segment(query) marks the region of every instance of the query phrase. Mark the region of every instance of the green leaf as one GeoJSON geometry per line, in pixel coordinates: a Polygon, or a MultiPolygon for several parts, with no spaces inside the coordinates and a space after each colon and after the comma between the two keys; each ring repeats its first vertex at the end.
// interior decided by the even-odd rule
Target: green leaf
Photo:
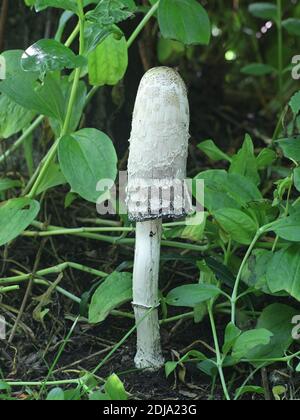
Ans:
{"type": "MultiPolygon", "coordinates": [[[[84,107],[86,103],[87,89],[85,82],[81,80],[78,85],[77,94],[74,103],[73,111],[71,117],[69,127],[70,132],[76,131],[82,117],[84,107]]],[[[60,82],[60,88],[63,96],[64,108],[64,112],[66,115],[73,84],[69,82],[69,78],[67,77],[61,77],[60,82]]],[[[50,118],[50,123],[51,127],[57,138],[59,138],[61,130],[61,126],[57,120],[53,118],[50,118]]]]}
{"type": "Polygon", "coordinates": [[[15,180],[7,178],[3,178],[1,179],[0,180],[0,193],[1,193],[8,190],[9,189],[19,187],[23,186],[22,185],[21,181],[17,180],[15,180]]]}
{"type": "Polygon", "coordinates": [[[249,245],[252,241],[258,229],[257,223],[249,216],[240,210],[228,208],[224,208],[212,213],[216,220],[225,232],[235,241],[241,244],[245,245],[249,245]]]}
{"type": "Polygon", "coordinates": [[[259,170],[263,170],[269,167],[276,161],[277,157],[277,155],[275,151],[268,148],[264,148],[259,154],[256,159],[257,169],[259,170]]]}
{"type": "Polygon", "coordinates": [[[231,158],[226,154],[219,149],[212,140],[206,140],[198,145],[197,147],[207,155],[211,160],[215,161],[226,160],[230,162],[231,162],[231,158]]]}
{"type": "Polygon", "coordinates": [[[296,212],[296,213],[290,216],[280,219],[274,224],[270,230],[274,231],[280,238],[293,242],[300,242],[300,212],[296,212]]]}
{"type": "Polygon", "coordinates": [[[117,156],[113,144],[107,135],[102,132],[95,129],[83,129],[71,135],[67,135],[61,139],[58,152],[60,165],[63,173],[66,179],[71,186],[72,190],[88,201],[96,203],[100,199],[100,194],[97,190],[97,185],[99,181],[106,179],[114,182],[117,174],[117,156]]]}
{"type": "Polygon", "coordinates": [[[110,398],[112,400],[120,401],[124,401],[128,400],[128,395],[126,392],[123,384],[119,378],[116,374],[112,374],[107,380],[105,384],[104,388],[107,394],[110,398]]]}
{"type": "Polygon", "coordinates": [[[166,298],[166,302],[168,305],[182,307],[191,307],[193,308],[200,304],[200,303],[208,301],[219,296],[220,292],[219,288],[213,285],[203,284],[188,284],[176,288],[169,292],[166,298]]]}
{"type": "Polygon", "coordinates": [[[95,9],[85,15],[89,21],[94,22],[103,27],[113,25],[127,19],[132,16],[132,3],[124,0],[100,0],[98,4],[95,9]]]}
{"type": "Polygon", "coordinates": [[[297,190],[300,192],[300,167],[298,167],[294,169],[294,173],[293,177],[294,181],[294,184],[297,190]]]}
{"type": "MultiPolygon", "coordinates": [[[[292,319],[298,312],[293,308],[284,304],[275,303],[265,308],[260,316],[256,327],[258,330],[262,329],[266,329],[272,333],[271,341],[266,345],[262,345],[254,349],[247,354],[247,358],[252,360],[259,359],[274,359],[283,357],[285,353],[289,348],[293,341],[292,332],[292,319]]],[[[254,362],[254,366],[259,366],[261,362],[254,362]]],[[[271,361],[270,364],[274,362],[271,361]]]]}
{"type": "Polygon", "coordinates": [[[186,239],[197,242],[203,238],[203,236],[206,224],[208,213],[204,212],[205,213],[198,213],[194,216],[190,217],[186,220],[186,225],[172,228],[173,229],[164,229],[164,237],[167,239],[173,239],[177,238],[186,239]]]}
{"type": "Polygon", "coordinates": [[[275,73],[277,70],[272,66],[261,63],[253,63],[245,66],[241,69],[241,73],[246,74],[244,75],[259,76],[263,76],[268,75],[272,73],[275,73]]]}
{"type": "Polygon", "coordinates": [[[5,202],[0,205],[0,246],[1,246],[11,241],[20,235],[32,222],[36,217],[39,211],[40,207],[38,202],[27,198],[16,198],[5,202]]]}
{"type": "Polygon", "coordinates": [[[81,56],[76,56],[72,50],[54,39],[42,39],[29,47],[23,54],[21,60],[22,68],[26,71],[43,73],[61,70],[65,68],[72,69],[84,66],[86,63],[85,58],[81,56]]]}
{"type": "Polygon", "coordinates": [[[235,393],[236,398],[237,397],[240,397],[246,394],[252,394],[265,395],[265,390],[263,387],[248,385],[250,386],[245,386],[237,389],[235,393]]]}
{"type": "Polygon", "coordinates": [[[111,34],[92,52],[88,55],[88,61],[89,81],[91,85],[101,86],[106,85],[115,85],[123,78],[128,66],[128,52],[126,40],[123,36],[120,39],[116,38],[115,34],[111,34]]]}
{"type": "Polygon", "coordinates": [[[46,400],[49,401],[64,401],[65,399],[65,397],[63,389],[59,388],[53,388],[48,394],[46,400]]]}
{"type": "Polygon", "coordinates": [[[236,155],[232,157],[232,162],[229,171],[230,174],[238,174],[246,177],[251,179],[257,186],[260,182],[260,178],[258,172],[257,163],[256,158],[254,154],[254,148],[253,143],[251,138],[247,133],[242,147],[236,155]]]}
{"type": "Polygon", "coordinates": [[[47,190],[66,183],[66,180],[60,169],[59,165],[55,163],[52,163],[48,168],[45,174],[45,176],[40,184],[38,189],[37,191],[37,195],[39,195],[47,190]]]}
{"type": "Polygon", "coordinates": [[[284,291],[288,293],[293,297],[299,301],[300,301],[300,284],[299,280],[300,276],[300,245],[293,245],[286,249],[283,249],[275,253],[272,258],[269,262],[267,273],[267,279],[268,285],[270,289],[273,293],[284,291]]]}
{"type": "Polygon", "coordinates": [[[13,101],[5,94],[1,94],[0,99],[0,138],[8,138],[24,129],[31,121],[34,117],[35,113],[24,108],[17,104],[13,101]]]}
{"type": "Polygon", "coordinates": [[[229,269],[228,267],[218,261],[214,258],[210,257],[206,257],[208,258],[205,258],[205,262],[207,265],[213,272],[218,280],[227,285],[228,287],[233,288],[235,280],[235,277],[229,269]]]}
{"type": "Polygon", "coordinates": [[[259,3],[254,3],[249,6],[249,12],[254,16],[263,19],[267,19],[275,21],[277,20],[277,8],[275,4],[266,2],[263,2],[259,3]]]}
{"type": "Polygon", "coordinates": [[[188,352],[181,358],[181,359],[176,362],[166,362],[165,367],[165,373],[167,378],[176,370],[178,366],[183,364],[191,360],[195,361],[203,361],[207,360],[207,357],[202,353],[196,350],[192,350],[188,352]]]}
{"type": "Polygon", "coordinates": [[[158,9],[158,19],[161,32],[163,37],[173,39],[181,42],[186,45],[197,44],[209,45],[211,34],[211,27],[208,15],[204,8],[195,0],[161,0],[158,9]]]}
{"type": "Polygon", "coordinates": [[[25,72],[21,67],[21,58],[24,51],[16,50],[11,50],[2,54],[6,61],[6,79],[0,83],[0,91],[6,94],[10,99],[26,109],[33,110],[40,114],[46,115],[62,121],[64,120],[64,109],[62,92],[56,79],[49,73],[41,83],[38,79],[39,75],[35,72],[25,72]]]}
{"type": "Polygon", "coordinates": [[[205,198],[205,203],[203,203],[210,212],[224,208],[235,208],[240,209],[250,202],[262,199],[262,195],[252,180],[242,175],[236,174],[229,174],[223,170],[208,170],[197,175],[196,179],[204,180],[205,198]]]}
{"type": "MultiPolygon", "coordinates": [[[[252,252],[252,254],[242,272],[242,280],[248,287],[256,290],[261,291],[266,294],[275,295],[271,291],[268,286],[267,279],[267,271],[269,263],[273,256],[273,252],[267,250],[257,249],[252,252]]],[[[278,293],[275,294],[278,295],[278,293]]]]}
{"type": "Polygon", "coordinates": [[[296,117],[300,111],[300,91],[299,91],[293,95],[289,103],[290,108],[291,108],[294,115],[294,117],[296,117]]]}
{"type": "Polygon", "coordinates": [[[179,60],[185,55],[186,49],[183,43],[173,40],[160,37],[157,46],[157,54],[159,62],[165,65],[168,65],[178,63],[179,60]]]}
{"type": "Polygon", "coordinates": [[[287,138],[279,140],[276,142],[283,151],[284,156],[289,159],[296,161],[300,161],[300,136],[297,136],[293,138],[287,138]]]}
{"type": "Polygon", "coordinates": [[[243,332],[232,323],[229,323],[226,328],[225,332],[225,336],[224,343],[222,350],[224,355],[227,355],[233,347],[238,339],[242,333],[243,332]]]}
{"type": "Polygon", "coordinates": [[[35,8],[37,12],[41,11],[49,7],[60,8],[67,10],[69,10],[75,13],[77,13],[78,10],[77,5],[77,1],[75,0],[35,0],[35,8]]]}
{"type": "Polygon", "coordinates": [[[106,318],[112,310],[131,300],[132,298],[132,275],[128,273],[115,272],[108,276],[105,280],[97,289],[93,295],[89,309],[89,322],[92,324],[96,324],[101,322],[106,319],[106,318]]]}
{"type": "Polygon", "coordinates": [[[300,36],[300,19],[296,18],[288,18],[282,22],[283,27],[287,30],[290,35],[300,36]]]}
{"type": "Polygon", "coordinates": [[[251,330],[243,333],[238,337],[233,347],[232,357],[238,361],[244,358],[248,357],[249,352],[262,345],[268,345],[273,335],[271,332],[266,329],[262,328],[260,329],[251,330]]]}

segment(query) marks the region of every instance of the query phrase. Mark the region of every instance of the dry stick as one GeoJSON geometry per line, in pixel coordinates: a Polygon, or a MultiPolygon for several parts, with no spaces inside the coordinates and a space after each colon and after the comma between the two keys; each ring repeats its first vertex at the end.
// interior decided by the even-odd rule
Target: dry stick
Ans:
{"type": "Polygon", "coordinates": [[[20,310],[12,330],[8,340],[8,344],[11,344],[20,321],[22,317],[29,297],[31,293],[33,282],[34,277],[39,265],[41,256],[46,242],[46,240],[43,240],[38,251],[35,261],[32,274],[31,275],[30,280],[27,286],[20,310]]]}

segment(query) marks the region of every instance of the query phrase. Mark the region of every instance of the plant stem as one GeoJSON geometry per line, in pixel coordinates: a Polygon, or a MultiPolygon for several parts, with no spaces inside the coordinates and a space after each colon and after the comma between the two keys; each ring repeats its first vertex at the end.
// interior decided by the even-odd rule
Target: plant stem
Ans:
{"type": "MultiPolygon", "coordinates": [[[[108,274],[98,270],[79,264],[71,262],[66,262],[55,266],[45,269],[40,270],[35,273],[35,277],[37,278],[52,274],[58,274],[69,268],[88,273],[97,277],[104,278],[108,276],[108,274]]],[[[24,281],[30,279],[32,276],[32,272],[27,274],[22,274],[12,277],[4,278],[0,278],[0,284],[11,284],[24,281]]]]}
{"type": "Polygon", "coordinates": [[[19,290],[19,286],[15,285],[17,286],[1,287],[0,288],[0,295],[8,292],[19,290]]]}
{"type": "Polygon", "coordinates": [[[159,6],[160,0],[158,0],[151,8],[148,12],[144,17],[140,23],[130,37],[127,42],[128,49],[131,46],[140,33],[152,17],[156,12],[157,11],[159,6]]]}
{"type": "MultiPolygon", "coordinates": [[[[110,243],[116,245],[135,245],[135,239],[128,238],[124,239],[117,237],[102,235],[90,232],[90,228],[83,228],[86,230],[82,233],[81,228],[75,229],[70,229],[57,226],[50,225],[46,226],[41,222],[33,221],[32,226],[36,227],[46,232],[49,232],[49,236],[66,235],[72,235],[92,239],[110,243]]],[[[187,250],[197,252],[204,252],[211,248],[209,245],[195,245],[183,242],[169,241],[164,240],[161,242],[162,246],[167,247],[187,250]]],[[[30,236],[30,232],[26,231],[23,235],[27,235],[30,236]]]]}
{"type": "Polygon", "coordinates": [[[214,342],[216,353],[217,361],[217,365],[221,382],[224,394],[227,401],[231,400],[227,387],[224,375],[222,364],[223,364],[222,357],[219,344],[216,327],[213,312],[213,305],[211,301],[207,306],[211,325],[214,342]]]}
{"type": "Polygon", "coordinates": [[[242,274],[245,266],[258,240],[263,233],[264,231],[261,229],[259,229],[256,234],[249,248],[248,249],[240,267],[235,283],[231,299],[231,320],[234,325],[236,321],[236,306],[239,288],[242,274]]]}
{"type": "Polygon", "coordinates": [[[13,145],[12,147],[0,156],[0,163],[1,163],[9,157],[13,152],[19,148],[30,135],[42,122],[44,118],[44,116],[39,116],[24,132],[20,137],[13,145]]]}

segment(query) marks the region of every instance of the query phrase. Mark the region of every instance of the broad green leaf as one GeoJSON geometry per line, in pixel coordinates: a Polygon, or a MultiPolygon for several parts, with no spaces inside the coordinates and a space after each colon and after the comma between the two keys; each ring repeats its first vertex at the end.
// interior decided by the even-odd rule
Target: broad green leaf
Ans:
{"type": "Polygon", "coordinates": [[[163,37],[167,39],[170,38],[181,42],[186,45],[197,44],[209,45],[211,34],[211,25],[206,11],[198,1],[194,0],[161,0],[158,9],[158,19],[161,32],[163,37]]]}
{"type": "Polygon", "coordinates": [[[294,117],[296,117],[300,111],[300,91],[299,91],[293,95],[289,103],[290,108],[291,108],[294,115],[294,117]]]}
{"type": "Polygon", "coordinates": [[[48,7],[61,8],[67,10],[69,10],[75,13],[77,13],[78,9],[77,6],[77,1],[75,0],[35,0],[35,8],[37,12],[41,11],[47,8],[48,7]]]}
{"type": "Polygon", "coordinates": [[[300,136],[297,136],[293,138],[288,138],[282,139],[277,141],[277,143],[282,150],[285,157],[295,161],[300,161],[300,136]]]}
{"type": "Polygon", "coordinates": [[[223,208],[225,209],[220,209],[213,213],[213,215],[218,223],[227,234],[235,241],[241,244],[245,245],[249,245],[252,241],[258,229],[257,223],[249,216],[245,213],[239,210],[235,209],[227,208],[223,208]]]}
{"type": "Polygon", "coordinates": [[[293,178],[294,180],[294,184],[297,190],[300,192],[300,167],[294,169],[294,174],[293,178]]]}
{"type": "Polygon", "coordinates": [[[54,77],[49,73],[41,83],[38,79],[39,74],[35,72],[25,72],[21,67],[21,57],[24,51],[15,50],[3,52],[2,56],[6,59],[7,69],[6,79],[0,83],[0,91],[10,97],[10,99],[26,109],[33,110],[41,114],[56,118],[62,122],[64,119],[63,97],[58,83],[54,77]]]}
{"type": "Polygon", "coordinates": [[[24,71],[37,72],[43,73],[56,71],[64,69],[64,68],[71,69],[84,66],[86,62],[85,58],[81,56],[76,56],[72,50],[54,39],[42,39],[29,47],[23,54],[21,60],[21,64],[24,71]]]}
{"type": "Polygon", "coordinates": [[[265,390],[264,388],[259,386],[255,386],[249,385],[250,386],[245,386],[237,389],[235,393],[236,398],[237,397],[241,397],[244,395],[248,394],[252,394],[265,395],[265,390]]]}
{"type": "Polygon", "coordinates": [[[95,9],[87,13],[87,19],[92,22],[94,22],[103,27],[116,24],[132,16],[132,3],[124,0],[100,0],[98,4],[95,9]]]}
{"type": "Polygon", "coordinates": [[[117,156],[113,144],[107,135],[102,132],[95,129],[83,129],[71,135],[66,136],[61,139],[58,152],[60,165],[63,173],[66,179],[72,188],[72,192],[75,192],[88,201],[96,203],[100,199],[100,194],[97,190],[97,184],[102,180],[109,180],[114,182],[117,174],[117,156]]]}
{"type": "Polygon", "coordinates": [[[270,289],[267,282],[267,272],[269,263],[273,256],[272,251],[259,249],[257,249],[252,252],[252,254],[242,272],[242,281],[250,288],[252,288],[258,291],[261,291],[266,294],[279,296],[287,294],[284,293],[273,293],[270,289]]]}
{"type": "Polygon", "coordinates": [[[256,348],[263,345],[268,345],[273,335],[273,333],[268,330],[264,328],[259,329],[250,330],[243,333],[238,337],[233,347],[232,357],[238,361],[244,358],[248,357],[250,351],[252,351],[256,348]]]}
{"type": "Polygon", "coordinates": [[[1,179],[0,180],[0,192],[2,192],[7,191],[7,190],[12,188],[21,187],[22,185],[21,181],[17,180],[15,180],[7,178],[3,178],[1,179]]]}
{"type": "Polygon", "coordinates": [[[53,388],[48,394],[46,400],[49,401],[64,401],[65,399],[65,397],[63,389],[59,388],[53,388]]]}
{"type": "Polygon", "coordinates": [[[113,34],[111,34],[92,52],[88,55],[88,61],[89,81],[91,85],[101,86],[106,85],[115,85],[124,77],[128,64],[128,53],[126,41],[124,37],[118,38],[113,34]]]}
{"type": "Polygon", "coordinates": [[[272,205],[274,204],[271,201],[266,199],[261,199],[263,200],[258,200],[250,202],[245,206],[245,210],[247,214],[251,216],[255,220],[256,220],[259,226],[263,226],[275,221],[279,215],[279,211],[277,207],[272,205]]]}
{"type": "Polygon", "coordinates": [[[227,285],[228,287],[233,288],[235,280],[235,277],[229,269],[228,267],[223,264],[212,257],[207,257],[206,259],[205,257],[205,262],[207,265],[213,272],[218,280],[223,283],[227,285]]]}
{"type": "Polygon", "coordinates": [[[198,213],[194,216],[187,219],[186,225],[172,228],[173,229],[164,229],[164,238],[169,239],[179,238],[186,239],[197,242],[203,238],[203,236],[206,224],[206,220],[209,213],[198,213]]]}
{"type": "Polygon", "coordinates": [[[240,336],[242,333],[242,331],[232,323],[229,323],[226,328],[225,332],[225,336],[224,343],[222,350],[224,355],[228,354],[235,344],[237,340],[240,336]]]}
{"type": "Polygon", "coordinates": [[[210,212],[224,208],[235,208],[240,209],[250,202],[262,199],[262,195],[252,180],[242,175],[236,174],[229,174],[223,170],[208,170],[197,175],[196,179],[200,179],[204,180],[205,194],[205,202],[203,203],[210,212]]]}
{"type": "MultiPolygon", "coordinates": [[[[272,333],[271,341],[266,345],[262,345],[254,349],[247,354],[247,359],[271,359],[283,357],[285,353],[289,348],[293,341],[292,332],[292,320],[294,316],[298,314],[297,310],[285,304],[275,303],[265,308],[260,316],[256,327],[258,331],[261,329],[266,329],[272,333]]],[[[260,365],[260,361],[252,363],[256,366],[260,365]]]]}
{"type": "Polygon", "coordinates": [[[212,140],[206,140],[198,145],[198,148],[206,154],[211,160],[215,161],[226,160],[230,162],[231,162],[231,158],[226,154],[219,149],[212,140]]]}
{"type": "Polygon", "coordinates": [[[66,180],[60,169],[59,165],[55,163],[52,163],[48,168],[47,170],[44,178],[40,184],[38,189],[37,191],[37,195],[38,195],[50,189],[55,187],[66,183],[66,180]]]}
{"type": "Polygon", "coordinates": [[[15,198],[0,204],[0,246],[1,246],[11,241],[21,234],[32,222],[36,217],[39,211],[40,207],[38,202],[27,198],[15,198]]]}
{"type": "Polygon", "coordinates": [[[259,76],[263,76],[268,75],[277,71],[273,66],[268,65],[261,63],[253,63],[245,66],[241,69],[241,73],[246,74],[244,75],[259,76]]]}
{"type": "Polygon", "coordinates": [[[158,59],[160,63],[165,65],[178,63],[178,60],[183,57],[186,51],[186,49],[183,43],[173,40],[160,37],[157,46],[157,53],[158,59]]]}
{"type": "Polygon", "coordinates": [[[254,16],[263,19],[269,19],[275,21],[277,20],[277,8],[275,4],[267,2],[263,2],[259,3],[254,3],[249,6],[249,12],[254,16]]]}
{"type": "Polygon", "coordinates": [[[278,220],[275,224],[270,230],[274,231],[280,238],[293,242],[300,242],[300,212],[298,212],[292,215],[278,220]]]}
{"type": "Polygon", "coordinates": [[[257,168],[258,170],[262,170],[267,168],[271,166],[276,160],[277,159],[277,155],[275,151],[268,148],[264,148],[259,154],[256,159],[257,168]]]}
{"type": "Polygon", "coordinates": [[[300,284],[299,280],[300,276],[300,245],[293,245],[286,249],[283,249],[275,253],[270,261],[269,261],[267,273],[267,279],[268,285],[270,289],[273,293],[284,291],[288,293],[293,297],[299,301],[300,301],[300,284]]]}
{"type": "Polygon", "coordinates": [[[35,113],[24,108],[19,105],[13,101],[5,94],[0,94],[0,138],[8,138],[24,129],[31,121],[34,117],[35,113]]]}
{"type": "Polygon", "coordinates": [[[131,300],[132,298],[132,275],[129,273],[114,272],[104,280],[97,289],[93,295],[89,309],[89,322],[92,324],[96,324],[105,320],[112,310],[131,300]]]}
{"type": "Polygon", "coordinates": [[[247,133],[242,147],[237,154],[232,157],[232,162],[229,169],[229,174],[238,174],[246,177],[251,179],[257,186],[260,182],[260,178],[258,172],[257,163],[256,158],[254,154],[254,148],[253,143],[251,138],[247,133]]]}
{"type": "Polygon", "coordinates": [[[202,284],[188,284],[176,288],[169,292],[166,298],[166,302],[168,305],[182,307],[191,307],[193,308],[203,302],[206,302],[220,295],[220,289],[214,285],[202,284]]]}
{"type": "Polygon", "coordinates": [[[300,36],[300,19],[296,18],[288,18],[282,22],[283,27],[285,28],[290,35],[300,36]]]}
{"type": "Polygon", "coordinates": [[[124,401],[128,400],[128,395],[125,390],[124,386],[122,382],[116,374],[112,374],[107,380],[104,387],[105,391],[112,401],[113,400],[120,401],[124,401]]]}

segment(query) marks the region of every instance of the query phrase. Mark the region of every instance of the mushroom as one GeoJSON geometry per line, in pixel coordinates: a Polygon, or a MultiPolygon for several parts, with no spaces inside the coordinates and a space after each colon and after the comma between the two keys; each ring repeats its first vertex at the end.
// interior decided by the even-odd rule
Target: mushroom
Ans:
{"type": "Polygon", "coordinates": [[[136,240],[133,276],[133,306],[135,314],[137,329],[137,353],[135,359],[136,367],[155,371],[163,367],[164,361],[161,348],[158,309],[159,305],[158,288],[160,253],[162,230],[162,218],[179,218],[189,213],[192,207],[189,192],[185,182],[189,134],[189,107],[186,87],[180,76],[175,70],[165,67],[158,67],[150,70],[145,74],[140,84],[135,104],[133,117],[128,168],[127,203],[129,219],[136,222],[136,240]]]}

